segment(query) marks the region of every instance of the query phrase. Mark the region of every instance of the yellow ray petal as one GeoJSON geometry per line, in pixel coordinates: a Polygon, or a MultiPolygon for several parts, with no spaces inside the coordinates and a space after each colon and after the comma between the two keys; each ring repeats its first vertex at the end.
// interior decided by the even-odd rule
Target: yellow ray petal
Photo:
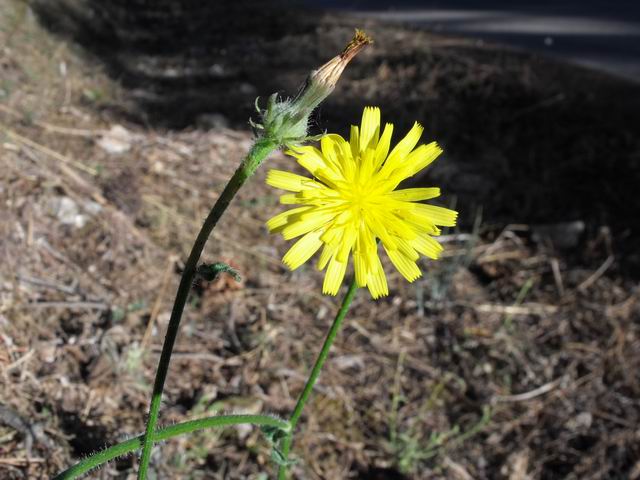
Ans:
{"type": "Polygon", "coordinates": [[[317,200],[332,201],[340,198],[340,193],[333,189],[328,188],[324,185],[318,184],[318,187],[306,188],[296,194],[305,199],[312,200],[317,200]]]}
{"type": "Polygon", "coordinates": [[[321,239],[325,244],[338,247],[342,237],[344,229],[343,227],[335,227],[335,221],[332,221],[332,223],[327,225],[325,231],[321,237],[321,239]]]}
{"type": "Polygon", "coordinates": [[[433,205],[415,204],[418,213],[423,214],[433,223],[438,226],[452,227],[456,225],[457,216],[458,214],[456,211],[446,208],[433,205]]]}
{"type": "Polygon", "coordinates": [[[319,270],[323,270],[326,266],[331,258],[332,258],[335,251],[337,247],[329,245],[325,245],[317,262],[316,268],[319,270]]]}
{"type": "Polygon", "coordinates": [[[320,238],[322,231],[318,230],[305,235],[296,242],[294,244],[283,257],[282,262],[292,270],[296,269],[312,257],[322,245],[320,238]]]}
{"type": "Polygon", "coordinates": [[[416,263],[407,257],[399,250],[389,250],[385,248],[386,251],[391,261],[397,269],[403,276],[406,279],[410,282],[412,282],[421,276],[421,272],[416,263]]]}
{"type": "Polygon", "coordinates": [[[317,188],[316,182],[306,177],[286,171],[272,169],[267,173],[266,183],[271,186],[277,188],[294,192],[298,192],[306,188],[317,188]]]}
{"type": "Polygon", "coordinates": [[[289,240],[317,229],[328,223],[335,216],[335,212],[331,210],[318,208],[315,208],[298,217],[296,220],[290,223],[282,229],[282,235],[285,240],[289,240]]]}
{"type": "Polygon", "coordinates": [[[359,250],[355,250],[353,256],[354,261],[355,279],[358,287],[365,287],[367,284],[367,279],[368,273],[366,259],[364,253],[359,250]]]}
{"type": "Polygon", "coordinates": [[[345,231],[352,219],[352,214],[350,210],[344,210],[336,209],[336,214],[327,225],[325,229],[325,233],[321,236],[321,240],[328,245],[337,246],[342,242],[345,231]]]}
{"type": "Polygon", "coordinates": [[[354,250],[354,268],[356,281],[359,287],[363,287],[367,285],[369,273],[375,269],[375,265],[377,254],[377,246],[373,234],[363,221],[361,222],[358,229],[358,233],[354,250]]]}
{"type": "Polygon", "coordinates": [[[308,202],[303,198],[296,194],[284,194],[279,197],[279,203],[283,205],[306,204],[310,202],[308,202]]]}
{"type": "Polygon", "coordinates": [[[403,180],[412,176],[424,169],[438,157],[443,151],[435,141],[427,145],[422,145],[409,154],[401,165],[398,166],[395,171],[389,175],[399,184],[403,180]]]}
{"type": "Polygon", "coordinates": [[[320,141],[322,153],[325,159],[327,164],[330,165],[331,169],[338,173],[341,173],[341,163],[339,157],[341,154],[340,149],[338,143],[333,137],[338,137],[342,139],[339,135],[324,135],[320,141]]]}
{"type": "Polygon", "coordinates": [[[388,295],[388,287],[386,277],[379,258],[377,254],[372,259],[373,263],[367,279],[367,286],[374,300],[375,299],[388,295]]]}
{"type": "Polygon", "coordinates": [[[304,206],[288,210],[276,215],[270,219],[266,223],[267,227],[271,233],[276,233],[278,230],[297,219],[300,214],[308,211],[315,207],[308,206],[304,206]]]}
{"type": "Polygon", "coordinates": [[[312,146],[302,146],[287,151],[285,153],[296,158],[299,164],[317,178],[323,179],[323,177],[333,181],[342,179],[341,173],[335,169],[335,165],[325,159],[323,155],[322,151],[312,146]]]}
{"type": "Polygon", "coordinates": [[[355,181],[361,185],[365,184],[370,180],[375,167],[374,162],[375,152],[373,149],[367,148],[361,155],[360,167],[356,175],[355,181]]]}
{"type": "Polygon", "coordinates": [[[362,152],[370,148],[375,150],[378,143],[380,128],[380,109],[377,107],[365,107],[362,118],[359,141],[359,151],[362,152]]]}
{"type": "Polygon", "coordinates": [[[376,147],[375,154],[375,170],[379,169],[382,164],[386,159],[389,152],[390,144],[393,131],[393,124],[387,123],[381,136],[376,147]]]}
{"type": "Polygon", "coordinates": [[[280,203],[284,205],[302,204],[322,206],[335,204],[341,202],[342,200],[335,191],[328,189],[323,186],[320,188],[300,191],[300,192],[281,195],[279,199],[280,203]]]}
{"type": "Polygon", "coordinates": [[[323,294],[336,295],[343,280],[346,270],[347,264],[337,261],[335,254],[329,262],[323,284],[323,294]]]}
{"type": "Polygon", "coordinates": [[[392,236],[385,226],[385,222],[382,221],[378,212],[370,211],[365,211],[364,214],[366,223],[368,228],[379,238],[380,238],[384,245],[388,248],[395,250],[397,246],[392,236]]]}
{"type": "Polygon", "coordinates": [[[359,234],[358,239],[360,243],[360,248],[369,256],[376,255],[377,249],[376,239],[375,236],[371,230],[365,222],[360,223],[359,234]]]}
{"type": "Polygon", "coordinates": [[[404,211],[398,211],[397,214],[417,231],[421,234],[439,235],[440,233],[439,229],[434,224],[431,218],[426,214],[415,209],[416,204],[411,204],[414,208],[404,211]]]}
{"type": "Polygon", "coordinates": [[[409,241],[401,238],[397,238],[396,240],[398,244],[399,251],[408,258],[412,261],[416,262],[419,258],[419,254],[409,241]]]}
{"type": "Polygon", "coordinates": [[[421,137],[424,128],[416,121],[413,126],[407,134],[393,149],[389,155],[380,172],[382,178],[386,178],[400,165],[413,149],[421,137]]]}
{"type": "Polygon", "coordinates": [[[419,253],[429,258],[438,259],[440,254],[443,250],[443,248],[436,240],[431,237],[427,235],[423,235],[409,242],[419,253]]]}
{"type": "Polygon", "coordinates": [[[344,233],[341,240],[341,244],[339,246],[336,257],[339,262],[344,263],[348,263],[349,254],[355,242],[357,237],[357,232],[355,224],[349,224],[345,226],[344,233]]]}
{"type": "Polygon", "coordinates": [[[326,186],[330,188],[335,190],[339,190],[339,184],[343,182],[344,179],[342,175],[335,172],[335,170],[328,168],[319,168],[314,172],[314,176],[321,182],[326,186]]]}
{"type": "Polygon", "coordinates": [[[388,195],[395,200],[401,201],[410,202],[433,199],[440,195],[440,189],[436,187],[430,188],[413,188],[398,190],[389,193],[388,195]]]}
{"type": "Polygon", "coordinates": [[[376,213],[379,220],[384,226],[388,232],[398,237],[408,240],[415,238],[418,234],[415,228],[410,223],[405,221],[401,216],[393,212],[386,211],[385,209],[381,208],[376,213]]]}
{"type": "Polygon", "coordinates": [[[306,145],[308,146],[298,146],[294,149],[290,149],[284,152],[287,155],[292,156],[297,159],[298,163],[313,174],[316,169],[326,167],[324,159],[320,150],[313,146],[306,145]]]}
{"type": "Polygon", "coordinates": [[[359,127],[352,124],[350,131],[350,146],[352,154],[352,158],[356,159],[359,155],[360,150],[359,147],[359,127]]]}

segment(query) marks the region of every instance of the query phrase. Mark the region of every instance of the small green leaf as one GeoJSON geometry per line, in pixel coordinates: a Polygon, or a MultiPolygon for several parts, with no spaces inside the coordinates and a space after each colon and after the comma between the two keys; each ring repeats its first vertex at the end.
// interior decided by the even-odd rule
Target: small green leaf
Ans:
{"type": "Polygon", "coordinates": [[[271,458],[276,464],[280,466],[287,467],[294,465],[296,462],[296,460],[287,459],[279,449],[274,447],[271,453],[271,458]]]}
{"type": "Polygon", "coordinates": [[[216,279],[221,273],[226,273],[232,276],[236,282],[240,282],[241,278],[240,274],[234,269],[228,265],[224,263],[220,262],[216,262],[211,264],[201,264],[197,270],[197,274],[202,278],[207,281],[212,281],[216,279]]]}
{"type": "Polygon", "coordinates": [[[276,444],[288,434],[281,428],[274,426],[265,425],[260,428],[262,432],[266,438],[272,445],[276,444]]]}

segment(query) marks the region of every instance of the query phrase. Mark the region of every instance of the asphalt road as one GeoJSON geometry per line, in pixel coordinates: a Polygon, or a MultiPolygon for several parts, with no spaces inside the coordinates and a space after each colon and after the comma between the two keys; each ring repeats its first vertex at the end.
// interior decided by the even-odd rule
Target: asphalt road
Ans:
{"type": "Polygon", "coordinates": [[[640,0],[626,1],[591,1],[540,0],[535,2],[500,1],[492,0],[480,2],[471,0],[425,1],[402,0],[398,1],[366,0],[339,1],[335,0],[306,0],[307,5],[353,12],[359,15],[421,26],[428,30],[477,38],[514,47],[542,53],[601,70],[640,82],[640,0]]]}

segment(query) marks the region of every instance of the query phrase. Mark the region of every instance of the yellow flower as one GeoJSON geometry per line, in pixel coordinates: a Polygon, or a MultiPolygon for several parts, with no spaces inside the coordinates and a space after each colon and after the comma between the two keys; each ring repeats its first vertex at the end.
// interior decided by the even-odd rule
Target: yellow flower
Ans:
{"type": "Polygon", "coordinates": [[[395,267],[410,283],[420,277],[421,272],[416,262],[422,255],[436,260],[443,248],[433,237],[440,234],[439,226],[455,226],[457,212],[446,208],[417,202],[440,196],[440,188],[420,188],[396,189],[402,181],[414,175],[432,163],[443,150],[434,142],[416,147],[424,128],[416,122],[408,133],[389,153],[393,126],[387,122],[381,135],[380,109],[376,107],[365,107],[361,127],[351,126],[350,143],[335,133],[321,137],[320,149],[310,146],[297,147],[287,152],[315,177],[309,178],[285,171],[270,170],[266,181],[271,186],[292,192],[279,197],[282,204],[300,206],[276,215],[266,223],[271,233],[281,233],[286,240],[302,236],[283,257],[283,262],[292,270],[298,268],[323,247],[317,266],[320,271],[327,268],[322,293],[335,295],[341,285],[352,251],[356,282],[359,287],[367,287],[374,299],[388,294],[387,280],[378,254],[378,239],[395,267]]]}

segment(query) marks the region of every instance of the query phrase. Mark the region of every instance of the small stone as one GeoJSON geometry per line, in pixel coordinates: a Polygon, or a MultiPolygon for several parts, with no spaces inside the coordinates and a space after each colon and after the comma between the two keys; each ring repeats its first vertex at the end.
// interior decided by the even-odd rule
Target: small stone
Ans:
{"type": "Polygon", "coordinates": [[[582,412],[577,415],[566,422],[566,428],[573,431],[578,430],[584,430],[589,429],[593,421],[593,415],[589,412],[582,412]]]}
{"type": "Polygon", "coordinates": [[[51,203],[51,208],[53,213],[60,223],[77,228],[81,228],[87,223],[87,216],[82,214],[78,205],[75,201],[68,197],[63,196],[54,198],[51,203]]]}
{"type": "Polygon", "coordinates": [[[217,113],[208,113],[197,116],[197,123],[198,127],[205,129],[224,129],[228,128],[229,124],[228,120],[224,115],[217,113]]]}
{"type": "Polygon", "coordinates": [[[116,155],[124,153],[130,150],[133,142],[133,136],[127,129],[120,125],[113,125],[109,131],[107,132],[98,140],[97,145],[107,152],[107,153],[116,155]]]}
{"type": "Polygon", "coordinates": [[[81,228],[85,226],[88,221],[90,216],[94,216],[101,212],[102,206],[96,202],[88,201],[82,205],[78,205],[74,200],[69,197],[63,196],[52,198],[49,205],[51,213],[56,217],[61,224],[70,226],[76,228],[81,228]]]}

